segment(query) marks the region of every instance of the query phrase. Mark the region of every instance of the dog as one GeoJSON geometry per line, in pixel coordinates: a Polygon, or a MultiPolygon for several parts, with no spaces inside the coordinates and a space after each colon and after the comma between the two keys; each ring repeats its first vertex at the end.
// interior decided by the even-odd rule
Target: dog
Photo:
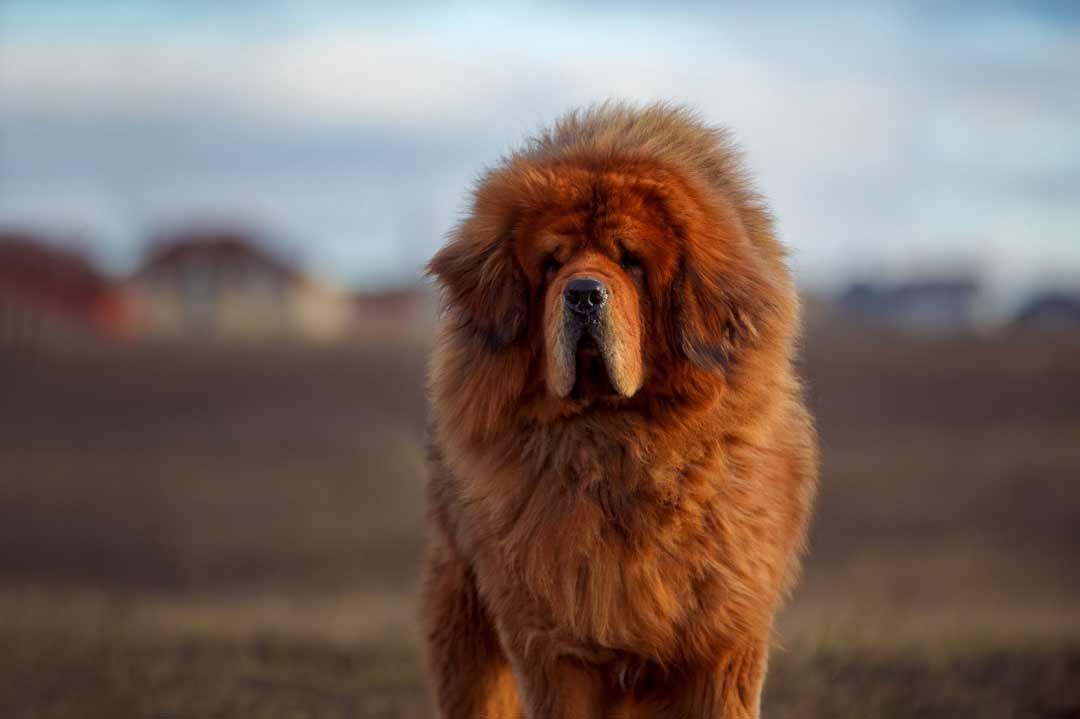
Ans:
{"type": "Polygon", "coordinates": [[[432,428],[429,455],[430,544],[422,608],[436,704],[444,718],[758,717],[774,616],[797,579],[817,478],[816,437],[793,361],[799,332],[799,300],[772,219],[727,133],[680,106],[606,103],[569,113],[485,173],[476,183],[470,209],[427,267],[442,289],[442,310],[429,368],[432,428]]]}

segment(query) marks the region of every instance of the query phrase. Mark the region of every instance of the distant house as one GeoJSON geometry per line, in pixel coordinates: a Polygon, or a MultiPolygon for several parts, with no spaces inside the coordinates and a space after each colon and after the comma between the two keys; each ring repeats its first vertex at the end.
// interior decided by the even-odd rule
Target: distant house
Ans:
{"type": "Polygon", "coordinates": [[[74,252],[52,246],[45,237],[32,232],[17,230],[0,230],[0,344],[21,344],[77,335],[107,337],[123,337],[132,329],[132,306],[122,289],[98,272],[85,257],[74,252]]]}
{"type": "Polygon", "coordinates": [[[840,298],[840,307],[851,315],[871,323],[925,330],[954,330],[968,328],[974,324],[979,284],[974,278],[959,276],[921,279],[887,285],[880,285],[863,282],[853,284],[840,298]]]}
{"type": "Polygon", "coordinates": [[[1080,291],[1073,293],[1058,291],[1047,291],[1036,295],[1021,307],[1014,320],[1014,326],[1018,328],[1056,331],[1065,330],[1080,331],[1080,291]]]}
{"type": "Polygon", "coordinates": [[[345,296],[315,281],[262,248],[254,235],[244,230],[220,227],[184,228],[158,236],[144,264],[132,278],[131,285],[140,304],[142,330],[147,336],[168,337],[213,337],[225,339],[253,339],[271,337],[289,337],[314,340],[339,339],[348,329],[351,308],[345,296]]]}

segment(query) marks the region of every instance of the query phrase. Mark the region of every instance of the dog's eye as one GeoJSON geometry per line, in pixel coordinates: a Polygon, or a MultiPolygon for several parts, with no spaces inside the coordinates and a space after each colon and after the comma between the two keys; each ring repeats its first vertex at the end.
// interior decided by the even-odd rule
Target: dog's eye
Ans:
{"type": "Polygon", "coordinates": [[[545,277],[550,278],[554,273],[558,271],[561,266],[561,264],[553,255],[546,258],[543,269],[545,277]]]}
{"type": "Polygon", "coordinates": [[[620,264],[623,269],[629,271],[638,271],[642,270],[642,266],[638,257],[628,250],[623,250],[620,260],[620,264]]]}

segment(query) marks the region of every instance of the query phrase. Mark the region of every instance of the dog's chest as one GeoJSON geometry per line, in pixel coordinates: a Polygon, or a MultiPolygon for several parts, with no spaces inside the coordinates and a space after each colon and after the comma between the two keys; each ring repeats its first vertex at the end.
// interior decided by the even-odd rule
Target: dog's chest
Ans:
{"type": "Polygon", "coordinates": [[[702,477],[688,476],[684,469],[670,468],[620,484],[609,468],[591,466],[588,473],[535,487],[504,525],[491,560],[512,571],[504,574],[508,584],[503,589],[512,603],[531,615],[531,624],[550,639],[654,657],[665,657],[674,651],[685,625],[698,619],[702,599],[717,581],[718,547],[715,538],[716,509],[709,494],[697,489],[702,477]]]}

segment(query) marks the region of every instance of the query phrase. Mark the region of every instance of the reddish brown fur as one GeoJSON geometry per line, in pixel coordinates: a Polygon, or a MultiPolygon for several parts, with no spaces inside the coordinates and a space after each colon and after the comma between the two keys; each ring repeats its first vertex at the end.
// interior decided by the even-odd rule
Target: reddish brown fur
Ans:
{"type": "Polygon", "coordinates": [[[815,440],[791,360],[798,327],[798,300],[767,210],[751,188],[727,137],[678,107],[604,105],[567,117],[483,177],[475,192],[474,206],[429,267],[445,289],[444,315],[430,373],[434,428],[430,498],[434,528],[424,606],[437,699],[443,717],[727,717],[757,717],[773,616],[795,579],[816,479],[815,440]],[[552,332],[544,317],[555,311],[567,278],[583,272],[602,275],[613,287],[615,337],[629,353],[627,375],[640,372],[640,388],[630,396],[562,398],[548,390],[552,332]],[[640,260],[641,270],[623,262],[627,250],[640,260]]]}

